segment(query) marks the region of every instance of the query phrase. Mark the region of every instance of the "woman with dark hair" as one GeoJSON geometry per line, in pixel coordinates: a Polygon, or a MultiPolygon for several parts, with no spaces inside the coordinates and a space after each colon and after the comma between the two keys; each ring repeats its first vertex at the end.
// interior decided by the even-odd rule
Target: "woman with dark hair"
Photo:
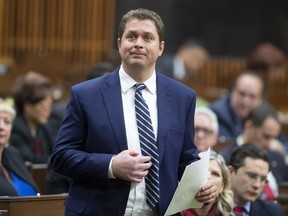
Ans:
{"type": "Polygon", "coordinates": [[[12,131],[11,140],[11,144],[19,149],[24,160],[34,163],[47,163],[53,147],[53,142],[50,134],[45,125],[47,122],[50,115],[53,102],[52,95],[53,86],[51,81],[46,77],[38,73],[32,72],[28,72],[28,73],[18,78],[15,83],[12,89],[12,94],[17,112],[14,125],[12,131]]]}

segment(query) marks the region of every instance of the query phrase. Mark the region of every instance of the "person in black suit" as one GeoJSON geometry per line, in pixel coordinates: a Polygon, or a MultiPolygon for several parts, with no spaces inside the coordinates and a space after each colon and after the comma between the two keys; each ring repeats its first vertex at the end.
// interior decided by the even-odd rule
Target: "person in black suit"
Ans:
{"type": "Polygon", "coordinates": [[[278,184],[283,182],[288,181],[288,168],[286,164],[282,155],[278,152],[270,150],[269,147],[270,143],[275,139],[276,139],[281,130],[281,126],[276,110],[267,103],[263,103],[250,111],[248,115],[244,121],[244,129],[242,134],[240,135],[230,143],[227,149],[221,151],[221,153],[225,159],[227,164],[234,149],[244,143],[248,142],[253,144],[263,151],[267,153],[269,162],[271,168],[271,172],[269,174],[269,184],[275,197],[278,193],[278,184]]]}
{"type": "Polygon", "coordinates": [[[235,149],[231,156],[228,166],[230,171],[231,177],[231,188],[234,194],[234,211],[242,212],[244,216],[248,215],[255,216],[285,216],[284,210],[281,206],[272,202],[265,201],[260,199],[259,197],[267,181],[267,177],[270,169],[269,164],[268,158],[266,153],[262,151],[253,144],[249,143],[245,143],[235,149]]]}
{"type": "Polygon", "coordinates": [[[37,186],[27,168],[18,150],[14,147],[9,145],[9,140],[10,138],[13,121],[16,113],[11,104],[9,104],[6,100],[0,99],[0,163],[1,161],[0,170],[0,196],[21,196],[36,195],[38,190],[37,186]]]}

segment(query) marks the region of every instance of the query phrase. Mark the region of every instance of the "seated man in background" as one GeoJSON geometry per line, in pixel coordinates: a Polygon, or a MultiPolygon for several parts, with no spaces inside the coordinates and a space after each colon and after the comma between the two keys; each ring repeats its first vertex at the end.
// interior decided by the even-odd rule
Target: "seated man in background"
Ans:
{"type": "Polygon", "coordinates": [[[217,144],[218,140],[218,132],[219,128],[218,124],[217,117],[214,112],[210,109],[206,107],[197,107],[195,111],[195,116],[194,120],[195,128],[195,136],[194,140],[199,152],[202,152],[208,150],[209,148],[213,149],[213,147],[217,144]]]}
{"type": "Polygon", "coordinates": [[[158,60],[156,64],[156,71],[164,74],[172,78],[176,79],[180,81],[185,81],[197,79],[198,74],[207,62],[209,58],[209,54],[202,44],[195,40],[191,39],[184,42],[179,48],[175,54],[169,53],[164,53],[158,60]]]}
{"type": "Polygon", "coordinates": [[[244,128],[243,133],[238,136],[235,140],[230,143],[229,147],[221,152],[227,164],[234,149],[243,144],[244,143],[251,143],[258,147],[262,151],[267,153],[271,170],[268,176],[269,184],[269,189],[267,185],[264,199],[269,200],[273,200],[277,197],[278,193],[278,184],[288,180],[288,168],[284,161],[284,159],[280,153],[275,151],[270,150],[269,147],[272,141],[277,138],[278,134],[280,133],[281,127],[276,110],[267,103],[263,103],[250,111],[244,122],[244,128]]]}
{"type": "Polygon", "coordinates": [[[242,132],[243,128],[243,121],[247,116],[251,109],[257,106],[262,103],[264,95],[264,83],[262,78],[258,74],[253,71],[245,71],[238,75],[232,83],[229,94],[224,97],[219,99],[210,105],[210,107],[216,114],[218,119],[219,127],[219,138],[223,141],[233,139],[238,136],[242,132]]]}
{"type": "Polygon", "coordinates": [[[265,152],[258,149],[254,144],[250,144],[246,143],[236,148],[232,154],[229,163],[228,163],[231,176],[231,188],[234,194],[234,212],[241,212],[245,216],[249,215],[254,216],[284,216],[285,214],[283,208],[279,205],[272,202],[268,202],[260,199],[259,197],[264,188],[267,181],[267,177],[269,172],[269,165],[268,158],[265,152]]]}

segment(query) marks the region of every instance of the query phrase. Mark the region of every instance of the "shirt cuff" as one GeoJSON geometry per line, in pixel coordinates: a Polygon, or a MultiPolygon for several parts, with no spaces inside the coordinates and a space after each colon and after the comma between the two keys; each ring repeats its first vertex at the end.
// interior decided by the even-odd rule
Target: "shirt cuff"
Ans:
{"type": "Polygon", "coordinates": [[[108,174],[108,178],[113,179],[115,179],[115,176],[113,174],[112,167],[112,163],[114,156],[113,156],[110,161],[109,166],[108,174]]]}

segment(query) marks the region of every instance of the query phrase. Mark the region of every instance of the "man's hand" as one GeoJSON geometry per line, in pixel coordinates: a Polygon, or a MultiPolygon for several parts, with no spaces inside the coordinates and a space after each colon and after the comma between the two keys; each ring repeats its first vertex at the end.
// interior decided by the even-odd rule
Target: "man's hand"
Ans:
{"type": "Polygon", "coordinates": [[[139,156],[139,153],[133,150],[126,150],[121,152],[113,158],[112,163],[112,169],[113,175],[117,178],[128,181],[139,183],[143,181],[143,179],[148,173],[149,168],[152,166],[151,157],[147,156],[139,156]]]}
{"type": "Polygon", "coordinates": [[[217,187],[215,185],[213,181],[209,180],[208,181],[200,190],[196,195],[195,198],[198,202],[203,202],[201,203],[207,204],[214,203],[218,195],[217,191],[217,187]]]}

